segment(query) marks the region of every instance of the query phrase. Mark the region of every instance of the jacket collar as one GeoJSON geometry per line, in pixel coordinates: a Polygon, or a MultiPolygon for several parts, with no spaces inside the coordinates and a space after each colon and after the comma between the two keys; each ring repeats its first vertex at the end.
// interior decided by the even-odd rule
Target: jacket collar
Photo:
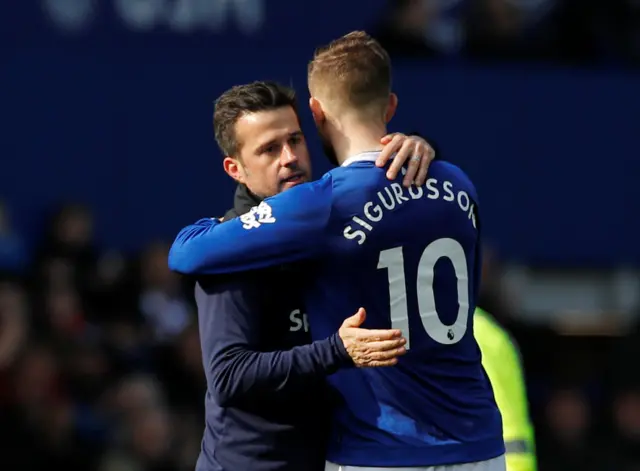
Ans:
{"type": "Polygon", "coordinates": [[[235,192],[233,209],[229,210],[225,215],[225,220],[234,218],[246,213],[253,207],[258,205],[263,200],[254,194],[243,184],[239,184],[237,187],[235,192]]]}

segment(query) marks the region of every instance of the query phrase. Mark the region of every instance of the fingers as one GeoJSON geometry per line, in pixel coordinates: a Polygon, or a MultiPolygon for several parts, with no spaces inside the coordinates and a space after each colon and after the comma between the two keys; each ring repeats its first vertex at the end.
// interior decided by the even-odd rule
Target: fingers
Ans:
{"type": "Polygon", "coordinates": [[[398,176],[406,163],[406,170],[403,180],[403,184],[406,188],[412,185],[422,185],[426,182],[428,169],[430,164],[435,159],[435,152],[428,142],[421,138],[416,136],[408,137],[400,133],[388,135],[381,139],[381,143],[385,145],[376,162],[377,167],[383,167],[393,157],[386,174],[387,178],[393,180],[398,176]]]}
{"type": "MultiPolygon", "coordinates": [[[[423,161],[425,160],[424,157],[420,157],[422,150],[420,143],[412,143],[411,148],[412,148],[411,155],[407,168],[406,174],[404,175],[403,182],[403,186],[408,187],[412,185],[416,179],[416,177],[423,161]]],[[[415,184],[419,184],[416,181],[415,184]]]]}
{"type": "Polygon", "coordinates": [[[403,140],[387,171],[386,177],[391,180],[395,179],[406,162],[413,157],[416,148],[416,144],[413,140],[402,135],[403,140]]]}
{"type": "Polygon", "coordinates": [[[366,343],[386,341],[397,339],[400,339],[402,336],[402,332],[397,329],[375,329],[371,330],[367,329],[354,329],[353,336],[358,342],[362,343],[366,343]]]}
{"type": "MultiPolygon", "coordinates": [[[[402,332],[397,329],[388,329],[370,330],[359,328],[353,328],[345,327],[343,323],[343,327],[339,331],[339,335],[343,342],[345,348],[355,365],[359,367],[366,367],[389,366],[396,364],[398,357],[406,353],[406,339],[402,336],[402,332]]],[[[360,308],[359,313],[365,311],[360,308]]]]}
{"type": "Polygon", "coordinates": [[[415,185],[420,186],[426,182],[428,169],[430,164],[435,158],[435,151],[431,146],[427,144],[427,156],[421,159],[419,165],[419,169],[417,175],[414,180],[415,181],[415,185]]]}
{"type": "Polygon", "coordinates": [[[385,361],[372,361],[365,365],[359,366],[361,365],[356,365],[357,367],[364,368],[390,367],[395,365],[399,362],[397,358],[395,358],[385,361]]]}
{"type": "Polygon", "coordinates": [[[355,365],[359,367],[368,367],[391,366],[397,363],[399,357],[406,353],[406,348],[402,345],[406,342],[403,338],[395,341],[380,342],[367,344],[365,349],[353,349],[350,353],[355,365]]]}
{"type": "Polygon", "coordinates": [[[403,179],[403,186],[408,187],[413,184],[418,186],[422,185],[426,182],[428,169],[430,164],[435,159],[435,152],[431,146],[423,139],[417,139],[414,143],[412,138],[408,138],[405,144],[412,143],[413,145],[413,149],[410,160],[407,166],[407,170],[403,179]]]}
{"type": "Polygon", "coordinates": [[[380,142],[383,146],[384,145],[388,144],[397,133],[390,133],[381,138],[380,142]]]}
{"type": "Polygon", "coordinates": [[[370,342],[366,344],[366,348],[371,354],[376,356],[378,359],[382,359],[389,352],[395,351],[401,349],[404,351],[404,346],[406,343],[406,339],[403,338],[393,339],[394,340],[378,341],[370,342]],[[383,356],[378,356],[379,353],[383,356]]]}
{"type": "Polygon", "coordinates": [[[376,160],[376,166],[381,167],[385,166],[390,159],[396,152],[400,150],[402,145],[406,138],[403,134],[394,134],[390,141],[384,145],[384,147],[376,160]]]}
{"type": "Polygon", "coordinates": [[[369,368],[374,367],[379,367],[392,366],[397,364],[400,357],[406,354],[406,349],[403,347],[397,349],[385,352],[378,352],[367,359],[361,364],[356,363],[356,366],[361,367],[365,367],[369,368]]]}

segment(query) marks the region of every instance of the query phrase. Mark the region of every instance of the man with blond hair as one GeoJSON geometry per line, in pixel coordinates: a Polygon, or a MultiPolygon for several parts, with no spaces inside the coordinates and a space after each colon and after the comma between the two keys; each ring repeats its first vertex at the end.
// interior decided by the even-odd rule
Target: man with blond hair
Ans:
{"type": "Polygon", "coordinates": [[[308,70],[310,108],[329,159],[339,166],[315,182],[297,186],[263,202],[242,219],[222,223],[212,219],[206,227],[185,228],[179,237],[179,250],[197,252],[199,257],[190,267],[193,273],[208,274],[230,273],[307,260],[305,300],[313,338],[323,339],[340,328],[343,313],[366,308],[368,328],[394,328],[403,331],[407,352],[393,367],[342,369],[328,379],[342,398],[334,415],[331,441],[327,455],[327,470],[413,469],[439,471],[503,471],[505,467],[501,420],[473,333],[473,316],[478,295],[481,261],[481,226],[476,189],[461,169],[444,162],[432,162],[426,184],[404,188],[400,178],[390,182],[375,164],[387,124],[397,110],[398,98],[391,92],[391,65],[386,51],[364,32],[353,32],[317,50],[308,70]]]}

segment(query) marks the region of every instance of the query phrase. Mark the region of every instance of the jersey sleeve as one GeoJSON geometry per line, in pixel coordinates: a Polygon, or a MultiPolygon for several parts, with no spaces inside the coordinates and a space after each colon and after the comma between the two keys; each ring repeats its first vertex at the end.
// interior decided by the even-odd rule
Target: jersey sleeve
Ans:
{"type": "Polygon", "coordinates": [[[196,284],[196,293],[200,315],[200,329],[207,334],[202,339],[202,349],[209,381],[208,388],[221,406],[229,406],[247,401],[258,400],[266,395],[280,395],[286,392],[293,393],[303,389],[310,379],[323,379],[341,368],[353,366],[352,362],[337,333],[323,340],[281,351],[260,351],[261,320],[264,316],[264,308],[260,301],[259,289],[250,282],[219,283],[215,289],[196,284]]]}
{"type": "Polygon", "coordinates": [[[317,257],[322,253],[326,246],[327,229],[330,221],[332,204],[332,181],[329,175],[318,181],[300,185],[264,201],[244,215],[226,222],[220,222],[216,219],[203,219],[181,230],[171,248],[169,255],[169,265],[172,270],[189,275],[226,273],[256,269],[317,257]]]}
{"type": "Polygon", "coordinates": [[[516,347],[505,330],[494,322],[484,311],[477,309],[474,318],[474,333],[482,353],[482,364],[491,382],[498,407],[502,415],[507,465],[507,471],[536,471],[536,464],[533,428],[530,421],[528,410],[528,403],[523,373],[518,352],[516,347]]]}

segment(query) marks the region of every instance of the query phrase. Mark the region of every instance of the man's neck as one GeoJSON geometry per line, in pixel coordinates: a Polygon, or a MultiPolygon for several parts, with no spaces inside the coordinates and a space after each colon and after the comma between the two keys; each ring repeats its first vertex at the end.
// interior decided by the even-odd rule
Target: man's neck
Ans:
{"type": "Polygon", "coordinates": [[[356,122],[342,123],[334,127],[334,131],[331,136],[332,145],[339,165],[346,161],[349,157],[366,152],[378,151],[382,150],[383,146],[380,141],[386,133],[384,126],[366,125],[356,122]]]}

